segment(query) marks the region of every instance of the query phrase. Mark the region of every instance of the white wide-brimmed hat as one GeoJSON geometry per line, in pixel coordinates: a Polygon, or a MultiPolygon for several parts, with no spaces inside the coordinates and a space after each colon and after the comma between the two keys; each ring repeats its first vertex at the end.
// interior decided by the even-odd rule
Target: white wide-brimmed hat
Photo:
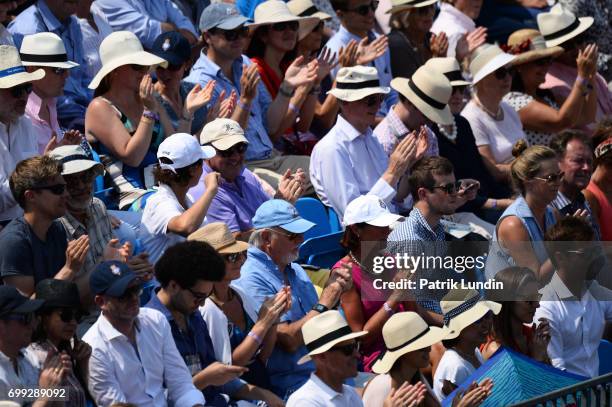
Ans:
{"type": "Polygon", "coordinates": [[[332,16],[326,13],[321,11],[313,4],[311,0],[293,0],[286,2],[287,6],[291,12],[293,14],[300,17],[315,17],[321,20],[328,20],[332,18],[332,16]]]}
{"type": "Polygon", "coordinates": [[[431,5],[431,4],[435,4],[438,0],[391,0],[391,8],[385,14],[392,14],[396,13],[415,8],[419,8],[431,5]]]}
{"type": "Polygon", "coordinates": [[[69,69],[80,65],[78,63],[68,60],[68,56],[62,39],[56,34],[49,32],[42,32],[34,34],[23,36],[20,52],[21,59],[24,66],[42,66],[53,67],[69,69]]]}
{"type": "Polygon", "coordinates": [[[62,175],[67,175],[79,173],[94,168],[96,175],[104,175],[104,166],[100,163],[90,159],[80,145],[67,145],[58,147],[51,151],[49,155],[63,164],[62,175]]]}
{"type": "Polygon", "coordinates": [[[99,51],[102,64],[100,71],[94,77],[88,87],[91,89],[96,89],[103,78],[115,69],[124,65],[132,65],[151,66],[158,65],[167,66],[167,61],[151,53],[144,51],[141,42],[133,33],[126,31],[118,31],[110,34],[102,41],[99,51]]]}
{"type": "Polygon", "coordinates": [[[391,88],[381,86],[376,68],[357,65],[353,67],[344,67],[339,70],[336,79],[336,86],[327,92],[340,100],[348,102],[357,101],[374,94],[388,94],[391,88]]]}
{"type": "Polygon", "coordinates": [[[452,94],[452,87],[450,81],[441,73],[426,66],[422,66],[412,75],[411,79],[403,78],[394,78],[391,82],[391,87],[400,93],[405,97],[422,113],[429,119],[436,123],[446,125],[452,124],[454,120],[451,112],[448,103],[452,94]]]}
{"type": "Polygon", "coordinates": [[[45,75],[45,71],[43,69],[39,69],[31,73],[27,72],[19,56],[19,53],[16,47],[5,45],[0,45],[0,89],[5,89],[14,87],[26,83],[42,79],[45,75]]]}
{"type": "Polygon", "coordinates": [[[379,374],[384,374],[389,372],[395,363],[401,356],[411,352],[426,348],[446,338],[446,332],[441,328],[430,326],[416,312],[400,312],[391,316],[384,325],[382,329],[382,333],[386,349],[379,357],[372,367],[372,371],[379,374]]]}
{"type": "Polygon", "coordinates": [[[461,69],[458,62],[456,58],[450,57],[446,57],[442,58],[430,58],[424,65],[434,70],[443,74],[450,82],[452,86],[461,86],[470,85],[471,83],[465,80],[462,74],[461,69]]]}
{"type": "Polygon", "coordinates": [[[546,42],[546,46],[551,47],[559,45],[568,40],[577,36],[585,31],[592,25],[594,21],[593,17],[582,17],[578,18],[571,12],[563,7],[558,3],[551,8],[549,12],[544,12],[537,15],[538,29],[542,34],[546,42]]]}
{"type": "Polygon", "coordinates": [[[368,331],[353,332],[343,316],[337,310],[328,310],[308,320],[301,328],[305,346],[309,353],[301,358],[297,363],[302,364],[310,360],[312,355],[320,354],[329,350],[335,345],[341,342],[366,335],[368,331]]]}
{"type": "Polygon", "coordinates": [[[469,66],[470,73],[472,76],[472,84],[474,85],[488,75],[514,61],[516,56],[506,53],[497,45],[486,43],[477,48],[473,53],[469,66]]]}
{"type": "Polygon", "coordinates": [[[403,216],[391,213],[384,201],[375,195],[362,195],[351,201],[346,207],[343,220],[344,225],[347,226],[362,223],[366,223],[373,226],[384,227],[389,227],[397,222],[405,221],[403,216]]]}
{"type": "Polygon", "coordinates": [[[439,303],[444,315],[444,329],[446,333],[446,339],[453,339],[459,336],[462,330],[479,320],[491,311],[495,314],[499,314],[502,305],[496,302],[485,300],[481,296],[476,290],[470,289],[455,289],[448,292],[439,303]]]}
{"type": "Polygon", "coordinates": [[[320,19],[316,17],[300,17],[293,14],[290,10],[285,2],[280,0],[267,0],[258,5],[254,12],[254,22],[248,26],[251,28],[256,28],[263,25],[270,25],[283,22],[298,21],[299,25],[298,36],[298,40],[300,40],[307,36],[319,23],[320,19]]]}

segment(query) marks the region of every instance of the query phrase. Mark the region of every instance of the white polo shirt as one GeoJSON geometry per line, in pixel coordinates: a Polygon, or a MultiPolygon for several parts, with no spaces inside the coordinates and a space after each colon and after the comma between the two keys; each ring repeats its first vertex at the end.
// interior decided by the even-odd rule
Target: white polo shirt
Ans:
{"type": "Polygon", "coordinates": [[[290,396],[285,407],[358,407],[363,406],[363,402],[354,388],[344,384],[342,393],[338,393],[326,384],[314,373],[312,373],[309,380],[301,387],[290,396]]]}

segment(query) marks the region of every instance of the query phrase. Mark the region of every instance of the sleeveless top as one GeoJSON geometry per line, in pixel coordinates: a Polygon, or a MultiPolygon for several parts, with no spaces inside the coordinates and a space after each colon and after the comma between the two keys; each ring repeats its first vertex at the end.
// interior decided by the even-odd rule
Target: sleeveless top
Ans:
{"type": "MultiPolygon", "coordinates": [[[[107,172],[112,179],[113,187],[117,189],[119,193],[119,208],[122,209],[130,205],[154,186],[153,168],[157,161],[156,153],[159,145],[164,140],[164,132],[160,122],[156,121],[154,125],[151,141],[148,150],[140,164],[136,167],[129,166],[113,156],[103,143],[99,143],[100,155],[108,156],[108,160],[103,160],[107,172]]],[[[127,116],[122,112],[111,101],[104,97],[99,97],[109,104],[117,113],[126,130],[131,136],[135,133],[136,129],[127,116]]]]}
{"type": "Polygon", "coordinates": [[[543,264],[549,257],[548,253],[544,245],[544,235],[545,231],[556,223],[556,219],[554,215],[553,210],[549,207],[546,208],[545,217],[544,230],[541,229],[523,196],[519,196],[503,213],[497,223],[486,262],[486,267],[485,274],[488,279],[492,278],[500,271],[508,267],[516,266],[516,263],[498,239],[497,235],[499,226],[504,218],[511,216],[515,216],[519,219],[529,234],[532,249],[539,263],[543,264]]]}
{"type": "Polygon", "coordinates": [[[600,208],[598,220],[601,234],[601,241],[612,241],[612,203],[608,201],[608,200],[603,191],[599,188],[600,187],[591,180],[586,189],[592,193],[596,198],[600,208]]]}

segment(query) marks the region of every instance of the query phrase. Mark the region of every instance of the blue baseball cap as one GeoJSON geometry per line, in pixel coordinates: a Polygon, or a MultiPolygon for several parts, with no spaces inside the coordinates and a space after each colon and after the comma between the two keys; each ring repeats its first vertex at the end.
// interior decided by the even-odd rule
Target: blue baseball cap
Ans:
{"type": "Polygon", "coordinates": [[[28,314],[36,311],[42,307],[45,301],[41,299],[36,299],[32,300],[27,297],[22,295],[14,286],[4,285],[0,287],[0,317],[10,314],[28,314]]]}
{"type": "Polygon", "coordinates": [[[177,66],[181,65],[190,59],[191,55],[191,47],[188,41],[180,32],[174,31],[170,31],[160,34],[154,41],[151,52],[161,58],[165,59],[169,64],[177,66]]]}
{"type": "Polygon", "coordinates": [[[121,297],[133,281],[137,280],[138,276],[130,269],[126,263],[115,261],[106,261],[99,264],[92,273],[90,277],[90,288],[93,294],[104,294],[113,297],[121,297]]]}
{"type": "Polygon", "coordinates": [[[199,26],[200,31],[205,32],[213,28],[219,28],[225,30],[232,30],[242,25],[244,25],[250,21],[247,17],[241,15],[235,5],[227,3],[212,3],[204,9],[200,17],[199,26]]]}
{"type": "Polygon", "coordinates": [[[305,233],[317,224],[302,218],[295,207],[287,201],[278,199],[273,199],[263,203],[257,210],[253,219],[253,225],[255,229],[261,229],[275,227],[279,227],[291,233],[305,233]]]}

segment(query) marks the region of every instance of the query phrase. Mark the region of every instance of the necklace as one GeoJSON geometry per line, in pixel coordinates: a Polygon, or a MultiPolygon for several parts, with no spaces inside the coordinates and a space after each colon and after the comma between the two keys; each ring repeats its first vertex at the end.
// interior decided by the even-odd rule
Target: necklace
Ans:
{"type": "Polygon", "coordinates": [[[440,130],[441,134],[445,136],[448,140],[454,143],[456,141],[457,135],[457,127],[455,121],[453,117],[453,122],[452,124],[447,126],[445,125],[439,125],[438,128],[440,130]],[[449,127],[451,130],[449,133],[447,130],[449,127]]]}
{"type": "Polygon", "coordinates": [[[352,251],[349,251],[349,256],[353,262],[357,264],[363,271],[367,271],[366,267],[360,262],[357,259],[353,254],[352,251]]]}
{"type": "Polygon", "coordinates": [[[498,111],[494,113],[486,107],[484,105],[478,98],[475,94],[474,96],[474,100],[477,105],[486,113],[495,120],[499,121],[503,120],[504,116],[503,111],[500,104],[498,107],[498,111]]]}

